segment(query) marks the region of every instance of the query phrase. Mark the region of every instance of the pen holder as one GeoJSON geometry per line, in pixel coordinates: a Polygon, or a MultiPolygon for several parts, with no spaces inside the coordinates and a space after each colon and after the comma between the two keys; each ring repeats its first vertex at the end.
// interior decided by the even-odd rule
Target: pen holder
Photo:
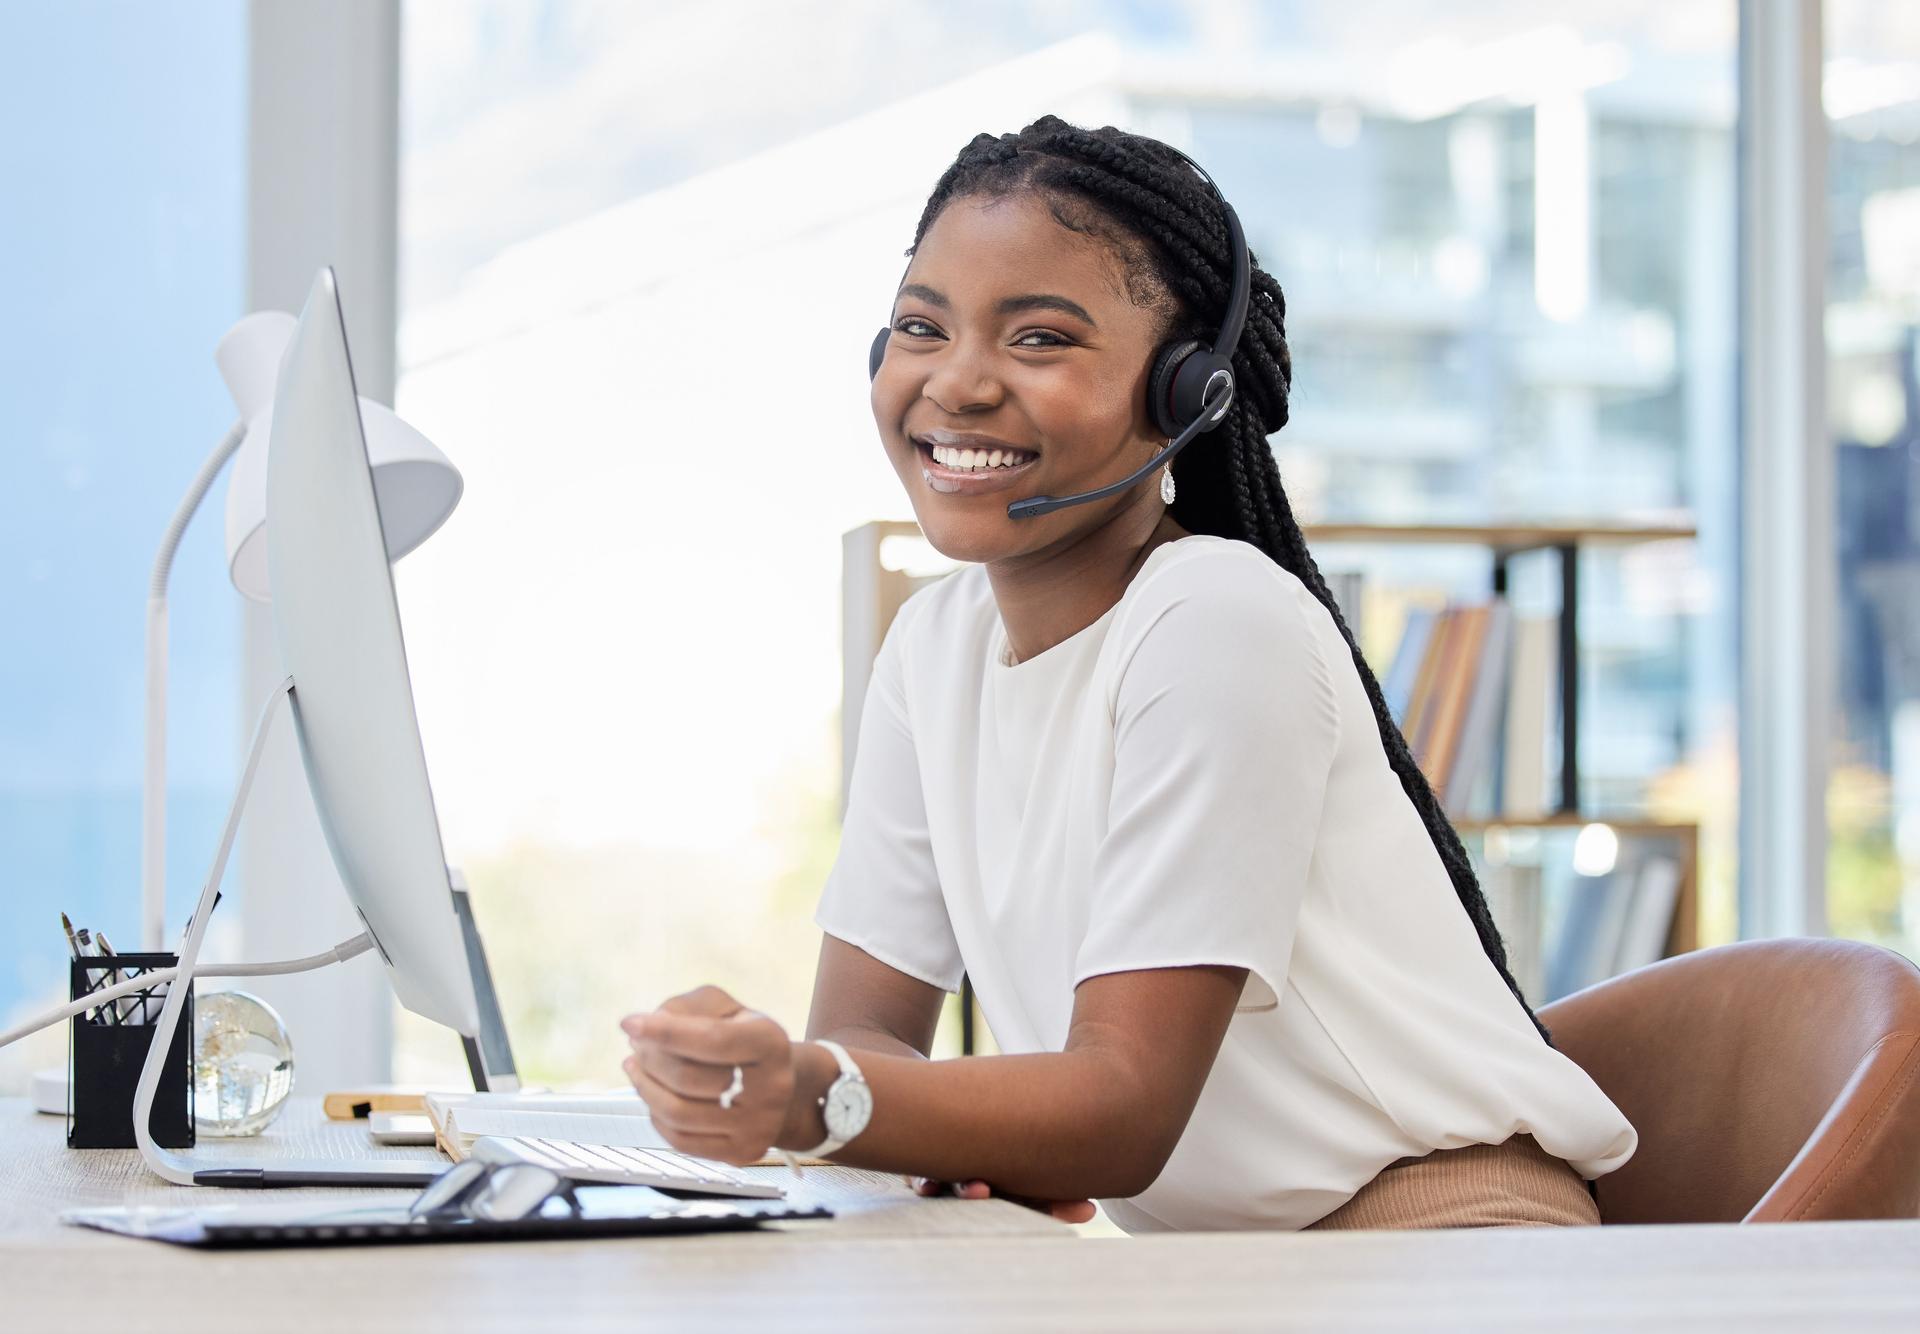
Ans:
{"type": "MultiPolygon", "coordinates": [[[[71,1018],[67,1143],[70,1148],[136,1148],[132,1112],[136,1087],[150,1048],[169,982],[163,981],[71,1018]]],[[[193,997],[190,988],[158,1085],[149,1123],[155,1143],[166,1148],[185,1148],[195,1145],[192,1094],[193,997]]],[[[160,952],[77,958],[71,965],[71,995],[76,1001],[119,980],[132,980],[147,972],[176,966],[178,957],[160,952]]]]}

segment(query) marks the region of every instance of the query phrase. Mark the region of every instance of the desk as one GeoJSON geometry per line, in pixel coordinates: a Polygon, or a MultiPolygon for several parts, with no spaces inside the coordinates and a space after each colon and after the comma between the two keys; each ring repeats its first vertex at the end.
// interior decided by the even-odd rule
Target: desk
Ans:
{"type": "MultiPolygon", "coordinates": [[[[58,1118],[36,1117],[22,1100],[0,1100],[0,1329],[24,1331],[75,1329],[74,1308],[139,1310],[142,1330],[459,1330],[462,1334],[549,1329],[822,1331],[905,1330],[1161,1331],[1308,1328],[1523,1330],[1920,1329],[1920,1222],[1471,1232],[1175,1235],[1112,1240],[1080,1239],[1069,1229],[1004,1202],[917,1201],[888,1178],[836,1169],[808,1173],[821,1198],[850,1210],[847,1218],[781,1232],[710,1237],[207,1254],[54,1225],[52,1215],[68,1205],[178,1198],[179,1189],[144,1180],[133,1154],[67,1152],[58,1118]]],[[[351,1127],[316,1125],[312,1103],[292,1108],[270,1139],[207,1147],[207,1154],[260,1156],[269,1143],[290,1156],[358,1139],[351,1127]]]]}
{"type": "MultiPolygon", "coordinates": [[[[150,1174],[135,1150],[77,1151],[65,1149],[63,1118],[35,1114],[23,1099],[0,1100],[0,1246],[46,1235],[51,1228],[64,1235],[82,1232],[56,1223],[59,1212],[76,1207],[152,1204],[180,1205],[193,1195],[150,1174]]],[[[834,1167],[809,1167],[798,1181],[785,1166],[747,1169],[748,1174],[779,1181],[791,1202],[802,1207],[825,1205],[838,1215],[832,1222],[804,1224],[810,1231],[831,1230],[835,1236],[932,1237],[987,1235],[1074,1237],[1074,1230],[1030,1209],[1002,1200],[921,1199],[896,1176],[834,1167]]],[[[445,1163],[433,1149],[380,1146],[371,1142],[365,1121],[329,1121],[322,1115],[319,1098],[295,1098],[262,1136],[245,1139],[202,1138],[190,1153],[196,1163],[285,1159],[383,1159],[445,1163]]],[[[407,1198],[412,1189],[376,1188],[254,1191],[198,1188],[199,1200],[214,1206],[308,1198],[321,1202],[369,1197],[407,1198]]]]}

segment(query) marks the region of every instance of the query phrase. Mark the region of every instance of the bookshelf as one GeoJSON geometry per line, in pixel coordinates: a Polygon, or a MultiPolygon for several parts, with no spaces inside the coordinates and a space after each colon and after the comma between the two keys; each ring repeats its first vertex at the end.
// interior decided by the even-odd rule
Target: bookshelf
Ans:
{"type": "Polygon", "coordinates": [[[1578,733],[1580,712],[1578,611],[1579,607],[1579,556],[1583,548],[1694,539],[1698,532],[1692,524],[1628,525],[1590,524],[1474,525],[1388,525],[1328,523],[1308,525],[1303,530],[1311,544],[1474,546],[1492,552],[1491,593],[1497,596],[1508,592],[1509,561],[1515,556],[1549,549],[1556,554],[1560,587],[1558,626],[1560,775],[1558,812],[1572,815],[1580,810],[1578,733]]]}
{"type": "Polygon", "coordinates": [[[1314,548],[1336,545],[1418,545],[1479,547],[1492,554],[1490,594],[1507,594],[1510,562],[1516,556],[1549,550],[1555,554],[1561,599],[1557,615],[1560,768],[1558,809],[1545,816],[1453,820],[1462,835],[1484,835],[1489,829],[1575,829],[1592,822],[1605,823],[1621,836],[1672,839],[1681,849],[1682,877],[1666,951],[1669,955],[1697,948],[1698,896],[1698,826],[1690,823],[1608,818],[1582,812],[1580,800],[1579,557],[1583,549],[1697,539],[1697,527],[1688,520],[1628,524],[1592,522],[1509,523],[1487,525],[1323,523],[1305,525],[1303,530],[1314,548]]]}
{"type": "Polygon", "coordinates": [[[1658,839],[1672,842],[1678,854],[1680,875],[1672,918],[1663,953],[1666,958],[1698,948],[1698,866],[1699,826],[1693,822],[1617,818],[1561,813],[1532,818],[1457,818],[1450,821],[1463,837],[1482,837],[1494,830],[1577,830],[1591,823],[1604,823],[1623,839],[1658,839]]]}

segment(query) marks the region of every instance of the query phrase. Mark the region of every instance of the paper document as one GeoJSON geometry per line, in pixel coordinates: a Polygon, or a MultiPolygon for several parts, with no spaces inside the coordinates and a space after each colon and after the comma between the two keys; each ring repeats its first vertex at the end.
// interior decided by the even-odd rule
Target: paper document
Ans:
{"type": "MultiPolygon", "coordinates": [[[[645,1103],[634,1094],[583,1095],[478,1093],[474,1094],[429,1094],[425,1109],[433,1124],[442,1151],[456,1163],[470,1154],[474,1140],[483,1137],[547,1138],[620,1148],[661,1149],[678,1152],[652,1124],[645,1103]]],[[[785,1161],[771,1154],[758,1165],[776,1165],[785,1161]]]]}

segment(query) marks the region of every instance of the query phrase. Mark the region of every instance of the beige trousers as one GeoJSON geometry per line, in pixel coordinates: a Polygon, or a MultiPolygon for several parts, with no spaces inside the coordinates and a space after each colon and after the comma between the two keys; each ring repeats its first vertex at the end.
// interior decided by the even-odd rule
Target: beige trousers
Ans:
{"type": "Polygon", "coordinates": [[[1374,1230],[1534,1226],[1598,1226],[1599,1212],[1583,1178],[1567,1163],[1545,1152],[1530,1135],[1518,1134],[1499,1145],[1475,1145],[1439,1151],[1391,1164],[1333,1213],[1310,1225],[1308,1230],[1374,1230]]]}

